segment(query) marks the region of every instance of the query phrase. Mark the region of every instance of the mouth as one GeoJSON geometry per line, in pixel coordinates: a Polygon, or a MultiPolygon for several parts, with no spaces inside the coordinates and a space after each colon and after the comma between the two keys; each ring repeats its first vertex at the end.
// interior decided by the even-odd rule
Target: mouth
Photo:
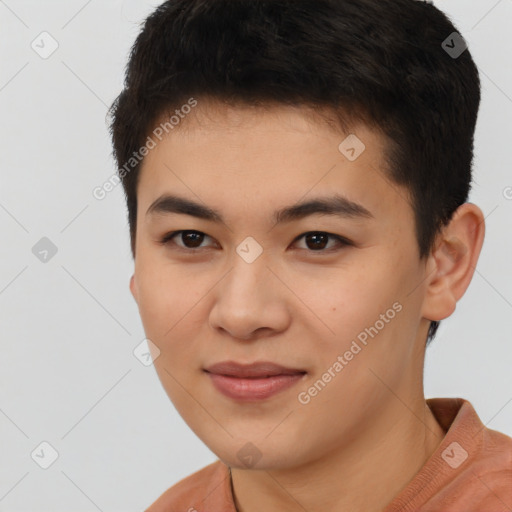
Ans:
{"type": "Polygon", "coordinates": [[[270,362],[260,362],[249,364],[241,364],[231,361],[227,361],[210,366],[204,370],[211,379],[215,388],[224,395],[234,400],[247,401],[256,401],[266,399],[289,388],[302,380],[307,373],[306,370],[290,368],[270,362]]]}

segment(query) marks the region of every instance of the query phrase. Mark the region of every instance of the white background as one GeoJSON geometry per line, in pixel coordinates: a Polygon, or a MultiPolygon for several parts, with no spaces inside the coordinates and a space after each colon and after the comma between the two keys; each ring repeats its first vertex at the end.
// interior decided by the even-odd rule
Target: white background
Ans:
{"type": "MultiPolygon", "coordinates": [[[[142,511],[172,484],[216,459],[181,419],[166,395],[152,366],[146,367],[133,356],[134,349],[145,337],[128,285],[132,269],[125,205],[121,185],[99,202],[91,193],[115,172],[105,115],[108,107],[120,91],[129,50],[139,30],[139,23],[161,2],[141,0],[0,1],[0,163],[1,175],[0,198],[0,328],[0,511],[142,511]],[[48,31],[60,46],[48,59],[42,59],[30,46],[42,31],[48,31]],[[51,444],[60,455],[45,471],[30,456],[43,440],[51,444]],[[59,250],[46,264],[35,257],[31,248],[43,237],[48,237],[59,250]]],[[[425,373],[426,397],[459,396],[471,401],[486,426],[512,435],[512,382],[511,375],[512,279],[509,266],[512,259],[512,200],[505,199],[504,190],[512,184],[512,65],[512,0],[435,1],[452,19],[465,38],[482,75],[483,97],[476,137],[475,182],[470,200],[480,205],[487,218],[486,240],[472,284],[452,317],[443,322],[438,336],[428,351],[425,373]]]]}

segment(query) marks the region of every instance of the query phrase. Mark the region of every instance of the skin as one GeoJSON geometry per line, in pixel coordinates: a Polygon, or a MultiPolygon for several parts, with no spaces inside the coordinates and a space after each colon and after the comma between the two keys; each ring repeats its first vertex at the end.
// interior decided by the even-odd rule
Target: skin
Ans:
{"type": "Polygon", "coordinates": [[[240,512],[273,511],[381,511],[420,469],[442,441],[444,433],[425,402],[422,377],[426,336],[430,320],[441,320],[451,315],[471,280],[485,235],[482,210],[470,203],[463,204],[440,235],[429,257],[420,261],[413,214],[407,191],[384,177],[384,137],[361,123],[350,129],[367,147],[355,161],[349,161],[337,148],[347,135],[322,122],[306,109],[282,106],[256,110],[248,107],[228,107],[200,101],[197,107],[144,158],[139,185],[135,268],[129,287],[138,305],[146,336],[161,350],[154,364],[164,388],[180,415],[203,442],[231,468],[236,507],[240,512]],[[263,401],[244,403],[227,398],[215,389],[203,368],[226,359],[246,363],[265,360],[308,371],[300,383],[263,401]],[[273,211],[313,197],[330,196],[336,191],[369,210],[374,218],[347,218],[319,214],[277,225],[272,220],[273,211]],[[403,307],[306,405],[299,402],[298,394],[309,389],[350,348],[352,341],[397,302],[403,307]],[[178,195],[218,210],[226,222],[214,222],[183,214],[145,214],[152,203],[164,193],[178,195]],[[248,235],[254,238],[264,251],[253,263],[247,263],[235,250],[248,235]],[[347,238],[352,245],[338,245],[335,238],[322,239],[327,245],[315,250],[315,241],[301,235],[311,231],[329,233],[347,238]],[[208,235],[194,244],[178,235],[165,245],[158,243],[169,231],[196,230],[208,235]],[[249,441],[262,458],[250,468],[236,454],[249,441]]]}

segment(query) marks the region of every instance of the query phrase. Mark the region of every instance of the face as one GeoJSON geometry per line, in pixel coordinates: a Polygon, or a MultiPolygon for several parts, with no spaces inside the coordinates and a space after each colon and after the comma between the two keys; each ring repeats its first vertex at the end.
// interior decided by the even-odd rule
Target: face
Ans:
{"type": "Polygon", "coordinates": [[[425,265],[419,260],[413,213],[406,190],[390,182],[384,172],[384,138],[361,124],[351,130],[364,145],[355,140],[291,107],[277,107],[267,110],[222,107],[206,109],[200,102],[182,129],[170,131],[145,158],[139,180],[135,270],[130,284],[147,337],[160,350],[153,363],[169,398],[188,425],[217,456],[233,467],[247,467],[245,454],[259,460],[258,468],[285,468],[307,463],[344,446],[370,427],[392,398],[388,387],[407,398],[419,390],[422,362],[418,348],[426,335],[428,324],[422,317],[425,265]],[[225,360],[245,364],[264,361],[302,372],[266,380],[215,376],[204,370],[225,360]]]}

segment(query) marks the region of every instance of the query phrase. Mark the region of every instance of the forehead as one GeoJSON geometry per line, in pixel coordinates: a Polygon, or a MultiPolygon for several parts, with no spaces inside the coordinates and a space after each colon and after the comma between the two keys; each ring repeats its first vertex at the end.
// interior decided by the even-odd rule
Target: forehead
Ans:
{"type": "Polygon", "coordinates": [[[362,123],[354,124],[348,133],[342,131],[335,121],[326,122],[324,114],[304,107],[276,106],[269,108],[243,106],[235,107],[199,102],[193,111],[183,118],[180,125],[168,131],[144,159],[139,180],[138,201],[143,212],[163,193],[174,193],[179,190],[187,197],[206,201],[209,205],[247,208],[251,205],[260,210],[267,204],[288,204],[309,195],[313,196],[340,193],[350,200],[365,205],[368,210],[383,213],[389,208],[410,208],[407,191],[390,181],[386,168],[386,138],[362,123]]]}

